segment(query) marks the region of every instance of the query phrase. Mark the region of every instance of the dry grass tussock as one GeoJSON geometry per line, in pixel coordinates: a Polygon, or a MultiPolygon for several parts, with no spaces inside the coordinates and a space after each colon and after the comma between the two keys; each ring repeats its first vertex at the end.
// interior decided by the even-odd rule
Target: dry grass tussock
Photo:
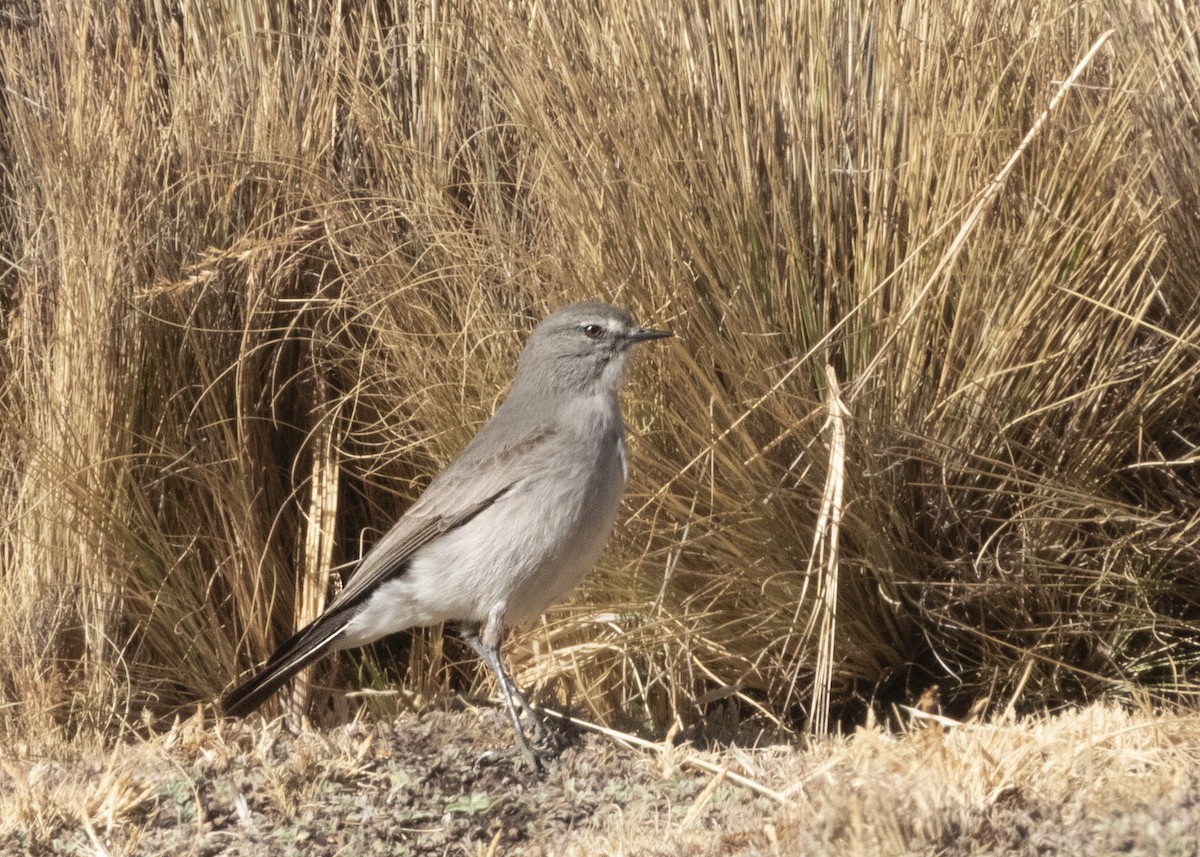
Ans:
{"type": "Polygon", "coordinates": [[[1200,719],[1095,705],[1053,716],[955,725],[945,729],[919,721],[899,733],[871,725],[800,748],[794,745],[702,751],[668,743],[637,751],[594,733],[581,736],[545,779],[511,778],[507,764],[475,765],[480,744],[504,737],[479,712],[405,714],[394,725],[357,723],[331,730],[287,732],[274,723],[217,725],[198,715],[147,741],[105,750],[36,758],[18,754],[4,763],[9,779],[0,789],[0,843],[35,853],[252,854],[303,846],[305,853],[488,854],[902,855],[909,854],[1192,854],[1200,842],[1200,719]]]}
{"type": "MultiPolygon", "coordinates": [[[[108,735],[209,700],[324,604],[339,575],[471,436],[502,396],[524,333],[552,307],[599,295],[679,334],[673,345],[642,357],[628,400],[634,478],[621,534],[583,593],[511,646],[520,679],[604,722],[661,735],[674,724],[702,733],[712,714],[789,728],[858,721],[939,681],[950,712],[1149,692],[1194,697],[1200,594],[1198,291],[1200,178],[1200,13],[1189,4],[983,2],[658,3],[224,3],[11,3],[0,16],[0,610],[0,731],[7,737],[108,735]]],[[[317,688],[402,685],[422,699],[478,680],[463,651],[433,628],[317,670],[317,688]]],[[[345,716],[347,698],[322,691],[292,702],[318,720],[345,716]]],[[[378,712],[400,697],[369,696],[378,712]]]]}

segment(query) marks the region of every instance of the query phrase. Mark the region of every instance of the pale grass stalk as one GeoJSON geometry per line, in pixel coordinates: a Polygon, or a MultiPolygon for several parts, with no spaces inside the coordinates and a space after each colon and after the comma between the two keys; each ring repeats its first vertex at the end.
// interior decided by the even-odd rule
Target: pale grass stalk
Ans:
{"type": "Polygon", "coordinates": [[[850,413],[841,398],[840,387],[833,367],[826,365],[827,398],[826,407],[828,413],[825,426],[830,431],[829,456],[820,509],[814,530],[812,547],[792,619],[792,639],[785,641],[785,658],[789,647],[794,651],[791,657],[796,664],[792,669],[784,706],[790,704],[797,691],[801,673],[806,665],[800,657],[815,632],[817,636],[817,650],[813,670],[809,730],[818,735],[827,735],[836,638],[839,563],[838,545],[843,509],[846,434],[845,421],[850,413]],[[817,584],[813,605],[806,605],[808,589],[815,575],[817,584]],[[802,612],[807,606],[808,614],[802,630],[796,630],[802,612]]]}
{"type": "Polygon", "coordinates": [[[823,560],[816,600],[820,623],[813,682],[811,731],[818,735],[828,734],[835,659],[837,620],[839,564],[839,538],[844,508],[846,441],[846,421],[850,414],[841,397],[839,383],[833,367],[826,366],[830,440],[829,462],[825,490],[814,536],[813,555],[823,560]]]}
{"type": "MultiPolygon", "coordinates": [[[[334,581],[341,582],[334,576],[332,560],[338,500],[339,461],[334,448],[335,418],[327,413],[328,393],[323,379],[317,379],[316,411],[327,416],[318,423],[312,455],[308,509],[305,518],[304,573],[297,591],[296,630],[310,623],[323,613],[334,581]]],[[[302,718],[308,710],[312,691],[311,679],[318,667],[314,664],[302,671],[294,686],[291,710],[296,719],[302,718]]]]}

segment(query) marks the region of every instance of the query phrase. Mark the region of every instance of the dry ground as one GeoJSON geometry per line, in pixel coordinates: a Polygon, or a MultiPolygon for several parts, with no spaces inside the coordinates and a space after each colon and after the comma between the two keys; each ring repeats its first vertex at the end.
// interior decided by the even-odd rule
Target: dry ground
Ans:
{"type": "Polygon", "coordinates": [[[494,710],[433,711],[321,731],[290,731],[259,720],[215,726],[198,717],[154,738],[91,755],[62,753],[53,759],[22,746],[4,756],[0,795],[0,853],[43,855],[457,854],[842,855],[961,854],[1093,854],[1196,855],[1200,824],[1200,717],[1139,713],[1097,706],[1024,722],[917,728],[898,735],[872,726],[842,738],[799,744],[701,751],[685,746],[634,749],[611,736],[576,729],[560,759],[539,779],[505,759],[477,764],[481,752],[510,741],[502,717],[494,710]]]}

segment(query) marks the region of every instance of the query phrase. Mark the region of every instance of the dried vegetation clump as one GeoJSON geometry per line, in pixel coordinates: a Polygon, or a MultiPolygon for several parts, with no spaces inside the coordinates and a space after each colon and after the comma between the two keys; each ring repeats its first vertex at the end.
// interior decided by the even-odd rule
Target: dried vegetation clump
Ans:
{"type": "MultiPolygon", "coordinates": [[[[1105,697],[1195,697],[1200,589],[1198,500],[1200,195],[1200,13],[1187,4],[898,3],[885,8],[859,0],[757,4],[244,2],[210,4],[12,3],[0,18],[0,612],[0,730],[6,737],[111,735],[209,700],[322,606],[340,574],[472,435],[505,391],[524,332],[548,310],[575,298],[605,297],[678,334],[674,347],[643,356],[628,402],[634,480],[619,537],[584,591],[513,645],[520,680],[620,728],[703,733],[714,714],[772,729],[851,724],[940,682],[950,714],[1105,697]]],[[[324,722],[344,719],[357,701],[326,690],[399,683],[422,700],[477,681],[458,646],[433,628],[321,669],[288,707],[324,722]]]]}

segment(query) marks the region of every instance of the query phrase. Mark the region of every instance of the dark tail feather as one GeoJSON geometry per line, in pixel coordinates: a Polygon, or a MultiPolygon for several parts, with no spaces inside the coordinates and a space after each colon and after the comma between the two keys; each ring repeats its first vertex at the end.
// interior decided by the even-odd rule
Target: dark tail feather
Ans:
{"type": "Polygon", "coordinates": [[[281,645],[257,674],[224,694],[218,704],[224,716],[241,717],[252,712],[265,702],[279,687],[300,670],[327,653],[328,647],[343,629],[345,624],[322,622],[322,618],[300,630],[281,645]],[[319,626],[333,624],[332,628],[319,626]]]}

